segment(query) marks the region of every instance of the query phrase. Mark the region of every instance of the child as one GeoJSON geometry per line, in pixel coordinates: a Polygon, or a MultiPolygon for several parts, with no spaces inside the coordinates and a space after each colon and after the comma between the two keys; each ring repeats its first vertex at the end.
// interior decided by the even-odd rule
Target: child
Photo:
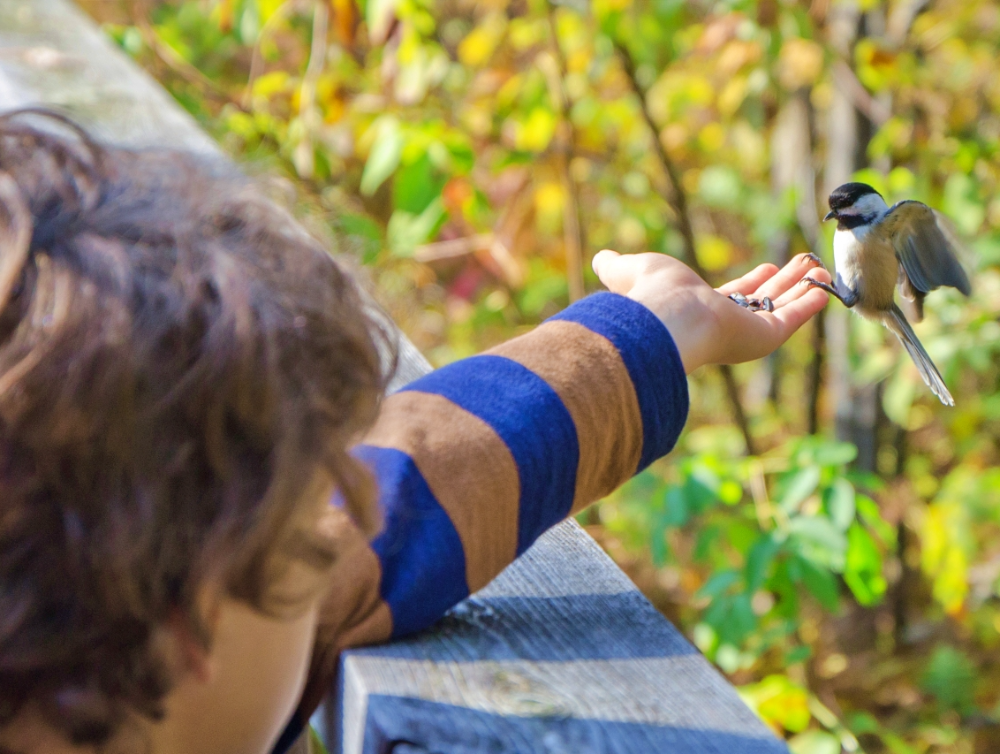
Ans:
{"type": "Polygon", "coordinates": [[[236,175],[180,154],[130,152],[98,145],[70,123],[51,115],[19,113],[0,119],[0,753],[32,754],[108,751],[159,754],[259,754],[288,748],[327,689],[339,650],[420,630],[493,577],[550,526],[589,505],[672,448],[687,416],[686,374],[704,364],[740,362],[769,354],[826,303],[826,293],[796,284],[809,270],[826,283],[830,278],[801,256],[780,271],[767,264],[715,291],[678,261],[662,255],[597,254],[594,271],[611,290],[580,301],[529,334],[428,375],[387,399],[380,354],[392,348],[350,281],[322,248],[236,175]],[[775,300],[775,312],[750,312],[725,298],[734,291],[775,300]]]}

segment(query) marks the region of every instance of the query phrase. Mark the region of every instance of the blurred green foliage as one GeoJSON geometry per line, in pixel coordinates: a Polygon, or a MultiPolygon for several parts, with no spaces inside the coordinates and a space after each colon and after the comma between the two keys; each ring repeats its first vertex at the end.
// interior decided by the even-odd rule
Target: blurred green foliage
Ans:
{"type": "Polygon", "coordinates": [[[745,698],[799,754],[949,752],[973,754],[1000,751],[1000,369],[1000,161],[1000,6],[989,0],[560,0],[163,0],[137,16],[133,4],[83,0],[124,48],[150,69],[234,156],[296,181],[307,220],[370,270],[384,304],[419,347],[440,365],[509,338],[598,286],[587,262],[598,248],[686,254],[667,169],[673,168],[693,232],[698,263],[716,283],[756,265],[813,249],[828,258],[832,229],[820,225],[826,190],[854,174],[893,200],[918,198],[945,212],[968,241],[974,295],[967,302],[949,292],[932,293],[919,334],[958,399],[956,409],[941,408],[901,351],[881,328],[830,308],[826,331],[800,332],[776,358],[735,370],[758,456],[747,456],[723,381],[711,370],[691,378],[691,420],[677,450],[601,504],[590,528],[657,605],[741,688],[745,698]],[[850,421],[861,412],[872,419],[860,429],[850,421]]]}

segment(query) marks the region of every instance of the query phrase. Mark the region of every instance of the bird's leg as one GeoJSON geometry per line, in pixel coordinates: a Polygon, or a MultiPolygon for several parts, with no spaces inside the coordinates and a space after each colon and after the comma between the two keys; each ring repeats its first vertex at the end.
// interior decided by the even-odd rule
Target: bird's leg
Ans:
{"type": "Polygon", "coordinates": [[[844,286],[842,291],[838,291],[835,287],[809,277],[802,278],[802,283],[812,287],[817,287],[836,297],[846,308],[852,308],[858,301],[859,297],[857,293],[844,286]]]}

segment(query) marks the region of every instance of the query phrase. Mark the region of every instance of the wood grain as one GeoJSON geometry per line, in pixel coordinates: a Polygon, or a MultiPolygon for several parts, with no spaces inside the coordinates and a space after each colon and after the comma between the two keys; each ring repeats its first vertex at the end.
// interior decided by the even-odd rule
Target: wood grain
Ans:
{"type": "Polygon", "coordinates": [[[581,528],[570,520],[552,529],[490,585],[455,608],[428,632],[387,646],[346,652],[341,661],[341,703],[330,736],[342,754],[394,751],[397,744],[409,746],[411,752],[636,752],[667,751],[679,754],[718,752],[786,752],[785,748],[742,702],[727,681],[667,622],[581,528]]]}

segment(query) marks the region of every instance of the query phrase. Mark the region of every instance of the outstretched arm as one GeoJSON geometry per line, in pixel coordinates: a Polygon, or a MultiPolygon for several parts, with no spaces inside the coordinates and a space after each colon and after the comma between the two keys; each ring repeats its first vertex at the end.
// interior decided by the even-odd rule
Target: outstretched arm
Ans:
{"type": "MultiPolygon", "coordinates": [[[[625,256],[603,251],[594,260],[595,271],[611,291],[587,297],[528,333],[486,353],[436,370],[386,400],[378,421],[355,452],[375,474],[385,525],[369,546],[358,532],[345,531],[343,552],[321,622],[319,646],[329,654],[347,646],[376,642],[424,629],[472,592],[484,586],[548,528],[600,498],[673,448],[686,418],[688,405],[686,374],[705,364],[742,362],[769,354],[827,302],[826,293],[798,284],[808,271],[822,280],[825,274],[803,255],[781,270],[766,264],[715,291],[678,260],[659,254],[625,256]],[[734,292],[775,301],[775,312],[749,312],[726,297],[734,292]]],[[[300,713],[310,713],[326,688],[319,672],[308,689],[300,713]]],[[[331,663],[318,655],[315,670],[331,663]]]]}

